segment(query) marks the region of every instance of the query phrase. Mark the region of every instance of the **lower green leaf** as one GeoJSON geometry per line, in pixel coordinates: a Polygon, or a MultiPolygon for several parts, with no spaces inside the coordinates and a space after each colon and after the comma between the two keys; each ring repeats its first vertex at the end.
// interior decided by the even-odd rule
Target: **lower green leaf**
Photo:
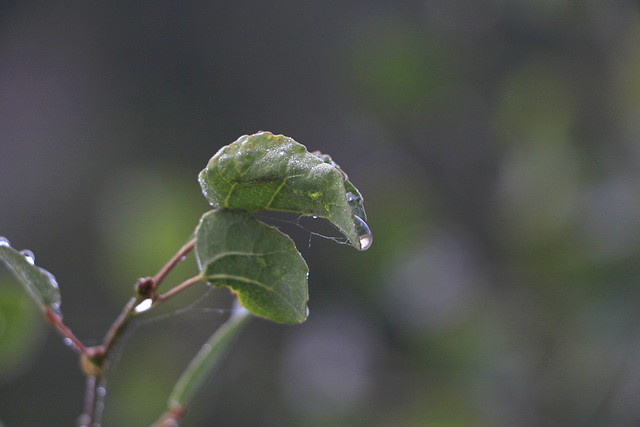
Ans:
{"type": "Polygon", "coordinates": [[[263,223],[244,211],[217,209],[204,214],[196,231],[196,242],[195,251],[202,277],[217,287],[229,287],[237,294],[239,302],[253,314],[275,321],[292,324],[303,322],[307,316],[308,287],[307,283],[308,267],[291,239],[275,228],[263,223]]]}

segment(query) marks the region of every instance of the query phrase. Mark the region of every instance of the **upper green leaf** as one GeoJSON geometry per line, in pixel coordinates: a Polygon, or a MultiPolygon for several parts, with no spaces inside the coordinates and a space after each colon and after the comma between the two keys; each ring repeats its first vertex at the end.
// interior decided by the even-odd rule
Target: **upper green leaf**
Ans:
{"type": "Polygon", "coordinates": [[[247,212],[222,209],[207,212],[202,218],[196,230],[196,241],[195,252],[202,277],[218,287],[228,287],[237,293],[238,301],[253,314],[279,322],[295,324],[306,320],[308,294],[307,283],[308,267],[295,247],[293,241],[276,229],[257,220],[247,212]]]}
{"type": "Polygon", "coordinates": [[[48,307],[58,314],[59,312],[61,300],[57,282],[54,276],[46,270],[34,265],[34,259],[33,254],[29,251],[24,251],[20,252],[12,248],[6,238],[0,236],[0,258],[14,275],[18,281],[22,283],[35,302],[43,309],[48,307]]]}
{"type": "Polygon", "coordinates": [[[206,168],[199,174],[199,181],[204,193],[212,206],[250,211],[271,210],[293,212],[308,216],[323,217],[332,222],[348,239],[352,246],[360,250],[366,250],[371,245],[371,234],[365,222],[366,216],[359,191],[349,182],[346,174],[326,155],[308,152],[306,147],[287,137],[266,132],[260,132],[253,135],[243,136],[233,143],[220,149],[210,160],[206,168]]]}

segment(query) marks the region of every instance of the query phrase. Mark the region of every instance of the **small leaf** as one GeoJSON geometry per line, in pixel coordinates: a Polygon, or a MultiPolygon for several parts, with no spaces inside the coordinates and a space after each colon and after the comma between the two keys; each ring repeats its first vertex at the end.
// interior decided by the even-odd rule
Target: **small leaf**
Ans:
{"type": "Polygon", "coordinates": [[[202,218],[196,232],[196,241],[195,252],[202,277],[217,287],[229,287],[237,294],[239,302],[253,314],[276,321],[293,324],[303,322],[307,316],[308,289],[307,284],[308,267],[295,246],[292,240],[278,230],[259,221],[246,212],[218,209],[206,213],[202,218]]]}
{"type": "Polygon", "coordinates": [[[241,209],[251,212],[265,210],[293,212],[301,215],[323,217],[332,222],[348,239],[352,246],[360,250],[366,250],[371,242],[371,234],[365,222],[366,216],[362,203],[362,196],[348,180],[347,175],[326,155],[309,153],[306,147],[287,137],[266,132],[241,137],[233,143],[220,149],[210,160],[207,166],[199,175],[199,180],[205,196],[212,206],[230,209],[241,209]]]}
{"type": "Polygon", "coordinates": [[[57,282],[54,276],[46,270],[34,265],[33,254],[29,251],[24,251],[20,252],[10,247],[6,238],[0,237],[0,258],[14,275],[19,282],[22,283],[34,301],[43,309],[48,307],[58,314],[59,312],[61,300],[57,282]]]}

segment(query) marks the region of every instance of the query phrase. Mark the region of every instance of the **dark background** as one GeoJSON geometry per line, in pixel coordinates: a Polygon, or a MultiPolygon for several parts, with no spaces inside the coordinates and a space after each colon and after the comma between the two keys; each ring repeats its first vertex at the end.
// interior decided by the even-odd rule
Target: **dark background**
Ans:
{"type": "MultiPolygon", "coordinates": [[[[310,268],[310,320],[292,328],[257,319],[251,322],[184,421],[184,425],[255,426],[628,426],[640,424],[640,268],[640,9],[635,1],[501,0],[220,2],[163,0],[142,2],[10,1],[0,5],[0,231],[16,248],[33,250],[37,264],[53,272],[60,283],[65,321],[87,345],[98,344],[141,276],[153,275],[188,237],[207,206],[195,177],[219,148],[243,135],[267,129],[332,155],[363,193],[375,243],[364,254],[322,238],[291,226],[310,268]]],[[[76,360],[4,268],[0,274],[0,421],[7,426],[70,426],[81,411],[84,384],[76,360]]],[[[200,345],[227,316],[228,293],[197,287],[136,325],[109,380],[104,426],[148,426],[163,411],[170,388],[200,345]],[[207,296],[185,312],[175,312],[203,295],[207,296]]],[[[168,281],[168,286],[196,271],[191,257],[168,281]]]]}

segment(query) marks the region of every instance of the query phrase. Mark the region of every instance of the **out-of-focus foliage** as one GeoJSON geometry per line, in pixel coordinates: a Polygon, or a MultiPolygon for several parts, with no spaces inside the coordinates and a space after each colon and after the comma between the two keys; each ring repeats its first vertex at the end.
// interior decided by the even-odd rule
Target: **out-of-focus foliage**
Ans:
{"type": "Polygon", "coordinates": [[[43,337],[43,326],[40,317],[41,313],[24,292],[17,286],[12,286],[7,283],[9,279],[4,277],[0,289],[0,384],[5,384],[19,376],[30,364],[39,347],[39,342],[43,337]]]}
{"type": "MultiPolygon", "coordinates": [[[[311,149],[331,153],[362,191],[376,242],[366,254],[349,251],[299,229],[297,245],[309,263],[310,315],[306,324],[290,328],[258,321],[247,326],[215,380],[196,401],[185,423],[249,426],[280,425],[313,426],[640,425],[637,397],[640,381],[639,259],[640,253],[640,7],[633,1],[432,0],[428,1],[256,2],[53,3],[36,0],[3,5],[0,15],[0,201],[0,233],[19,247],[29,247],[60,281],[65,301],[65,318],[81,338],[94,345],[126,299],[136,278],[154,273],[188,237],[204,208],[196,177],[213,148],[264,128],[289,135],[311,149]]],[[[226,308],[227,296],[222,291],[206,299],[205,307],[139,326],[106,398],[106,421],[121,425],[150,423],[195,349],[212,331],[210,319],[222,317],[214,308],[226,308]]],[[[59,341],[49,340],[30,370],[0,388],[0,419],[9,425],[70,425],[77,414],[83,386],[73,359],[59,341]]]]}

